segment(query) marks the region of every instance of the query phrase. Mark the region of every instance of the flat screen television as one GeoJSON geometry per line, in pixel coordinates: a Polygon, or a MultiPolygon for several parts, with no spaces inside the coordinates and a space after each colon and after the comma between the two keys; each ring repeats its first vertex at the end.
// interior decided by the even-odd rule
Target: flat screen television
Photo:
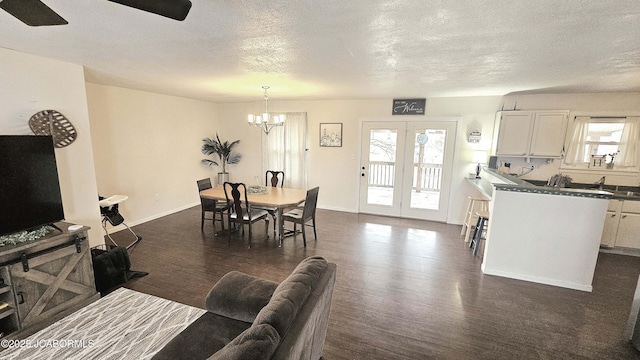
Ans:
{"type": "Polygon", "coordinates": [[[49,136],[7,135],[0,135],[0,236],[34,228],[64,220],[64,214],[56,162],[53,138],[49,136]]]}

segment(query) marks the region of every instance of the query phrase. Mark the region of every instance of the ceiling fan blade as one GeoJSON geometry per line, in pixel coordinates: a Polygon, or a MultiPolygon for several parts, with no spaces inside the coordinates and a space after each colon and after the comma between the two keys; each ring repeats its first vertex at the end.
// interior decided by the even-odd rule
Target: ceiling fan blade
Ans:
{"type": "Polygon", "coordinates": [[[68,22],[54,11],[39,0],[0,0],[0,7],[4,10],[24,23],[30,26],[66,25],[68,22]]]}
{"type": "Polygon", "coordinates": [[[108,0],[110,1],[127,6],[173,19],[180,21],[185,19],[192,5],[191,1],[187,0],[108,0]]]}

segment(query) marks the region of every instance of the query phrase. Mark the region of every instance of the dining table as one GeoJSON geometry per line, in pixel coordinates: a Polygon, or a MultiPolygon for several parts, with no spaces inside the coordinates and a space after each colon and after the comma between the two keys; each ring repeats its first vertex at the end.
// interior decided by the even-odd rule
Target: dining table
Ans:
{"type": "MultiPolygon", "coordinates": [[[[279,241],[279,246],[282,246],[284,235],[284,229],[283,210],[286,208],[294,207],[306,200],[306,190],[293,188],[273,187],[267,186],[265,193],[253,193],[248,190],[250,186],[247,186],[247,200],[251,206],[258,206],[271,207],[276,209],[277,225],[277,234],[279,241]]],[[[200,191],[201,198],[211,199],[215,201],[227,201],[224,189],[222,185],[200,191]]],[[[229,197],[231,200],[231,195],[229,192],[229,197]]]]}

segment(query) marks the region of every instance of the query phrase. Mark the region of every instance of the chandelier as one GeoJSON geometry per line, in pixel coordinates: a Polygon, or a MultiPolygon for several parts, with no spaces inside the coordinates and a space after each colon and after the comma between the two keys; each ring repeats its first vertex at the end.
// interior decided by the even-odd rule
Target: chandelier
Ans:
{"type": "Polygon", "coordinates": [[[261,128],[264,132],[268,135],[271,130],[275,127],[279,126],[283,126],[285,121],[285,114],[276,115],[270,114],[268,110],[268,97],[267,90],[271,87],[267,86],[261,86],[264,90],[264,98],[265,104],[264,111],[261,115],[248,114],[247,119],[249,125],[261,128]]]}

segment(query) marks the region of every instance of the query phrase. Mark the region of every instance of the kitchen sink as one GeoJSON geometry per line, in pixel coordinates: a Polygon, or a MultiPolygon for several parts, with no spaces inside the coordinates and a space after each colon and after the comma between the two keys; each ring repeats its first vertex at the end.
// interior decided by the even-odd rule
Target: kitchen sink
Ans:
{"type": "MultiPolygon", "coordinates": [[[[640,199],[640,192],[626,191],[608,191],[614,194],[613,198],[624,199],[640,199]]],[[[604,190],[607,191],[609,190],[604,190]]]]}

